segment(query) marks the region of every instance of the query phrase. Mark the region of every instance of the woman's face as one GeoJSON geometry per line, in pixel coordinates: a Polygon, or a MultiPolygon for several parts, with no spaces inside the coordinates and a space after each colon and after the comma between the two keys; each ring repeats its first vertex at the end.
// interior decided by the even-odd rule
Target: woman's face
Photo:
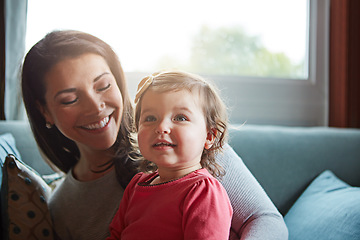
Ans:
{"type": "Polygon", "coordinates": [[[75,142],[81,151],[106,150],[110,148],[114,143],[117,137],[119,131],[123,109],[123,105],[122,96],[114,76],[104,58],[95,54],[85,54],[78,57],[66,59],[56,64],[45,76],[45,82],[46,92],[45,96],[46,104],[45,106],[40,107],[47,122],[54,124],[67,137],[75,142]]]}

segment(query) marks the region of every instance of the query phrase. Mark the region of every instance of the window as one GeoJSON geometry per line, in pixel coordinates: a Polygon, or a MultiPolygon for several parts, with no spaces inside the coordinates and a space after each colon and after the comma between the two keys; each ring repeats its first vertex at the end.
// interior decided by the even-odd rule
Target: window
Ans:
{"type": "Polygon", "coordinates": [[[326,55],[327,27],[328,1],[324,0],[313,1],[305,0],[254,0],[250,1],[240,0],[188,0],[178,1],[156,0],[152,1],[142,0],[125,1],[113,0],[79,0],[75,1],[67,0],[58,1],[40,0],[33,0],[28,2],[27,50],[48,32],[55,29],[76,29],[94,34],[109,43],[118,54],[129,81],[129,90],[133,95],[140,79],[145,75],[164,68],[176,68],[198,73],[214,81],[220,89],[230,109],[231,121],[235,123],[247,122],[257,124],[318,125],[326,125],[326,92],[324,87],[326,83],[326,55]]]}

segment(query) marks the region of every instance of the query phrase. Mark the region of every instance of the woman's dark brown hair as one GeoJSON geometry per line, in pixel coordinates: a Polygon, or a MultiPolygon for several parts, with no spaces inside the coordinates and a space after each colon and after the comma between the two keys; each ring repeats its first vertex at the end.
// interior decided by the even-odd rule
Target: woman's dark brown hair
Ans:
{"type": "Polygon", "coordinates": [[[50,129],[46,128],[45,118],[40,111],[38,104],[45,106],[45,95],[46,91],[44,77],[51,69],[55,65],[59,62],[65,59],[74,58],[84,54],[91,53],[99,55],[104,58],[116,80],[118,86],[121,92],[124,107],[123,111],[121,124],[117,139],[113,147],[117,150],[113,159],[113,163],[117,172],[118,179],[122,185],[126,185],[129,179],[134,173],[134,169],[132,157],[136,158],[137,154],[132,143],[132,135],[134,131],[133,114],[133,108],[130,97],[128,93],[127,85],[120,62],[116,54],[110,46],[100,39],[92,35],[83,32],[70,30],[63,31],[54,31],[48,34],[31,48],[25,57],[22,69],[22,94],[30,125],[38,145],[50,162],[54,164],[57,168],[66,173],[77,163],[80,154],[76,144],[71,140],[66,137],[54,126],[50,129]]]}

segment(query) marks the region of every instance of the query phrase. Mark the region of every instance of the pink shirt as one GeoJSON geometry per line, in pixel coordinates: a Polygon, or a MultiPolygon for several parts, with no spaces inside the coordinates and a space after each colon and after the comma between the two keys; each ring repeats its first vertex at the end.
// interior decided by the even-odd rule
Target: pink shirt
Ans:
{"type": "Polygon", "coordinates": [[[111,236],[107,239],[121,239],[125,240],[136,239],[170,239],[174,240],[179,239],[212,239],[217,240],[228,239],[233,211],[227,194],[222,185],[204,169],[200,169],[176,180],[156,185],[147,185],[158,175],[157,173],[149,174],[140,173],[134,176],[125,191],[119,209],[110,226],[111,236]]]}

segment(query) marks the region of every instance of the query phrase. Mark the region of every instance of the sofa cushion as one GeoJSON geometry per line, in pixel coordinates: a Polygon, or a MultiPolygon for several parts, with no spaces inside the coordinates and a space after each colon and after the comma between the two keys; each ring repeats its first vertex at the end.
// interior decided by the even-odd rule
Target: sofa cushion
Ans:
{"type": "Polygon", "coordinates": [[[314,179],[325,170],[329,169],[344,181],[353,186],[360,186],[360,129],[351,129],[324,127],[296,127],[276,126],[254,125],[245,124],[244,126],[234,125],[230,129],[230,144],[242,159],[246,165],[262,186],[281,213],[285,215],[291,207],[310,183],[314,179]]]}
{"type": "Polygon", "coordinates": [[[1,191],[1,203],[2,225],[2,239],[16,239],[53,239],[52,225],[49,211],[47,205],[47,200],[50,194],[51,190],[44,180],[31,168],[18,159],[13,155],[8,155],[2,167],[2,175],[3,175],[1,191]]]}
{"type": "Polygon", "coordinates": [[[315,239],[319,240],[338,239],[346,240],[351,239],[359,239],[360,233],[360,188],[351,186],[339,179],[331,171],[326,170],[313,181],[294,204],[286,215],[284,219],[288,227],[289,233],[289,239],[293,240],[300,239],[315,239]]]}

